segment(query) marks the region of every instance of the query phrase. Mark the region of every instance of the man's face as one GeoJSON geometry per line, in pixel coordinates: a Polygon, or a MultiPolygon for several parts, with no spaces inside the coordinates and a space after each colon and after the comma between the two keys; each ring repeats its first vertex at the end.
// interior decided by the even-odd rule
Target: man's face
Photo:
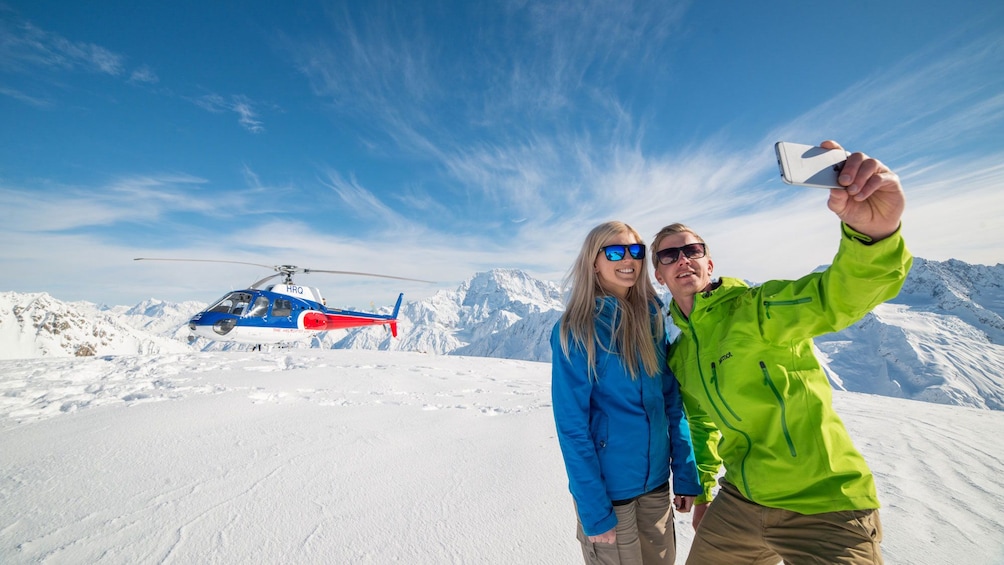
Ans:
{"type": "MultiPolygon", "coordinates": [[[[658,282],[664,285],[671,293],[675,299],[679,300],[693,296],[709,287],[713,270],[713,263],[709,256],[691,259],[687,257],[685,253],[680,253],[676,261],[666,265],[659,262],[655,270],[655,276],[658,282]]],[[[667,236],[660,241],[656,253],[671,248],[681,248],[690,244],[701,243],[700,239],[691,232],[682,232],[667,236]]]]}

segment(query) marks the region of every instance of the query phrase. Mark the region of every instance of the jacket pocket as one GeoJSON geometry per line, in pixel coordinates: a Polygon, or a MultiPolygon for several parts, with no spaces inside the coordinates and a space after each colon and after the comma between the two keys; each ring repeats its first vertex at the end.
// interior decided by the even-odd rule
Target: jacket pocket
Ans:
{"type": "Polygon", "coordinates": [[[783,306],[793,306],[808,303],[812,301],[812,297],[805,297],[801,298],[788,300],[782,300],[772,301],[766,300],[763,302],[766,319],[771,319],[770,310],[772,307],[783,306]]]}
{"type": "Polygon", "coordinates": [[[764,378],[764,384],[769,387],[780,407],[780,424],[792,458],[797,457],[797,453],[788,427],[786,410],[787,408],[785,399],[771,378],[766,366],[764,362],[760,360],[759,364],[764,378]]]}
{"type": "Polygon", "coordinates": [[[606,448],[609,434],[609,419],[605,413],[599,412],[595,418],[591,421],[590,430],[594,445],[599,450],[606,448]]]}

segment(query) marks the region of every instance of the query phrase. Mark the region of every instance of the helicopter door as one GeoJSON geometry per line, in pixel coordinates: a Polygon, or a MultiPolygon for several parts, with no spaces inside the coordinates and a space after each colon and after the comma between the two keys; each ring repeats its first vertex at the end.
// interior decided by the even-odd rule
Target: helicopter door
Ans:
{"type": "Polygon", "coordinates": [[[272,316],[276,318],[288,317],[291,315],[292,305],[290,301],[285,299],[276,299],[273,305],[272,312],[272,316]]]}
{"type": "Polygon", "coordinates": [[[247,315],[249,317],[265,317],[268,311],[269,301],[267,297],[263,296],[258,296],[255,300],[253,305],[247,315]]]}

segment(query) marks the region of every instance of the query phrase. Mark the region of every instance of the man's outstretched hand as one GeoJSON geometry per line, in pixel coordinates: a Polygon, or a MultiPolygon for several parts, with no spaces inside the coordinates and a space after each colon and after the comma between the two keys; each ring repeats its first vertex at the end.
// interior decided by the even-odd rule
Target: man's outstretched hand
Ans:
{"type": "MultiPolygon", "coordinates": [[[[899,228],[905,205],[905,196],[898,176],[881,162],[862,153],[858,152],[849,155],[837,181],[847,189],[831,189],[828,206],[842,221],[855,230],[870,237],[875,241],[886,238],[899,228]]],[[[826,149],[843,149],[838,143],[828,139],[819,145],[826,149]]]]}

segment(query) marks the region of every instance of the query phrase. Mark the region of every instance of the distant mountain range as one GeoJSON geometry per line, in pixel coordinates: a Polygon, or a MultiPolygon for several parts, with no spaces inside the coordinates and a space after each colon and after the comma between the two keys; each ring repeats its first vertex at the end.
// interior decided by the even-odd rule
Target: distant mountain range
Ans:
{"type": "MultiPolygon", "coordinates": [[[[1004,411],[1004,266],[971,265],[957,260],[938,262],[917,258],[901,294],[849,328],[814,340],[834,388],[939,403],[1004,411]]],[[[555,282],[537,280],[518,270],[497,269],[478,273],[452,291],[441,291],[426,300],[407,302],[401,308],[399,337],[393,340],[384,328],[374,327],[326,332],[290,347],[397,350],[550,362],[549,334],[563,310],[562,291],[555,282]]],[[[246,345],[199,341],[188,345],[187,319],[208,305],[200,302],[171,303],[153,299],[128,307],[103,307],[87,302],[63,302],[43,293],[1,292],[0,297],[0,359],[56,356],[125,355],[185,352],[194,350],[247,349],[246,345]]]]}

